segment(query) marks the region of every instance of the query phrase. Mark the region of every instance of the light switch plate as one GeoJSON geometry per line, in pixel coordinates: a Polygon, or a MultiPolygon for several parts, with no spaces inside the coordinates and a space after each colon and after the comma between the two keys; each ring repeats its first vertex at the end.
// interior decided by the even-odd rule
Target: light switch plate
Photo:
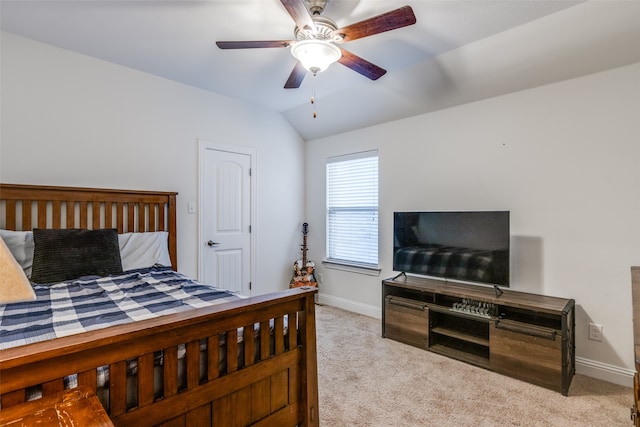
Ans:
{"type": "Polygon", "coordinates": [[[590,323],[589,326],[589,339],[591,340],[598,341],[602,341],[603,339],[603,327],[602,325],[590,323]]]}

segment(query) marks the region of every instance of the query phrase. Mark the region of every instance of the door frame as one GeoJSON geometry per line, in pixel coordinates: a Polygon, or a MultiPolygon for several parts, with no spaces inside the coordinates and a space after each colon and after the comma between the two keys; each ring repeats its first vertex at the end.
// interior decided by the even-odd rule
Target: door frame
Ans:
{"type": "Polygon", "coordinates": [[[256,226],[257,198],[257,149],[250,147],[216,143],[198,138],[198,156],[199,160],[198,179],[198,223],[197,240],[198,274],[198,280],[204,280],[204,265],[206,261],[206,251],[203,249],[206,244],[206,237],[202,232],[205,228],[205,196],[204,192],[206,175],[205,171],[206,167],[205,156],[207,150],[220,151],[237,154],[248,155],[250,158],[250,222],[251,226],[250,241],[250,296],[256,295],[259,288],[256,273],[256,249],[257,235],[258,231],[256,226]]]}

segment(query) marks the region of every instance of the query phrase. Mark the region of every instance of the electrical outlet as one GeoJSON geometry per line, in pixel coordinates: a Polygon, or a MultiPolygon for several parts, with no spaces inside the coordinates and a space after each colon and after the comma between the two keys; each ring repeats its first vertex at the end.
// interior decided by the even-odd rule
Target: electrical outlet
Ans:
{"type": "Polygon", "coordinates": [[[195,214],[196,212],[196,203],[193,201],[189,201],[188,204],[188,213],[191,214],[195,214]]]}
{"type": "Polygon", "coordinates": [[[603,339],[603,326],[598,324],[589,323],[589,339],[591,340],[598,341],[602,341],[603,339]]]}

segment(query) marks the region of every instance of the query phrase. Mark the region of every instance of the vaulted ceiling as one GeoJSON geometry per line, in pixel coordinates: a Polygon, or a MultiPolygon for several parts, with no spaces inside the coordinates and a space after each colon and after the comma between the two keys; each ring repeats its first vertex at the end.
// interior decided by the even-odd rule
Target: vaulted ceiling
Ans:
{"type": "Polygon", "coordinates": [[[341,46],[388,71],[375,82],[339,64],[335,64],[315,77],[308,74],[298,89],[283,89],[284,84],[296,61],[289,48],[221,50],[214,43],[221,40],[293,40],[294,23],[280,0],[209,0],[205,1],[107,0],[68,1],[48,0],[0,0],[1,30],[248,102],[281,112],[304,139],[309,140],[571,78],[640,61],[640,1],[484,0],[330,0],[323,14],[342,27],[409,4],[414,10],[417,24],[356,40],[341,46]],[[313,107],[309,100],[314,93],[316,102],[313,107]]]}

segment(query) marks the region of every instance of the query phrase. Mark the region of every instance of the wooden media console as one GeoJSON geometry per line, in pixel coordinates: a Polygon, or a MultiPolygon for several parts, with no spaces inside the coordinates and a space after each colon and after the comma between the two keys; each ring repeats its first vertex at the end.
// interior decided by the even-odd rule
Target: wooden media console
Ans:
{"type": "Polygon", "coordinates": [[[575,300],[506,290],[501,293],[489,287],[448,282],[412,276],[403,276],[382,281],[382,336],[454,358],[560,392],[566,396],[575,370],[575,300]]]}

